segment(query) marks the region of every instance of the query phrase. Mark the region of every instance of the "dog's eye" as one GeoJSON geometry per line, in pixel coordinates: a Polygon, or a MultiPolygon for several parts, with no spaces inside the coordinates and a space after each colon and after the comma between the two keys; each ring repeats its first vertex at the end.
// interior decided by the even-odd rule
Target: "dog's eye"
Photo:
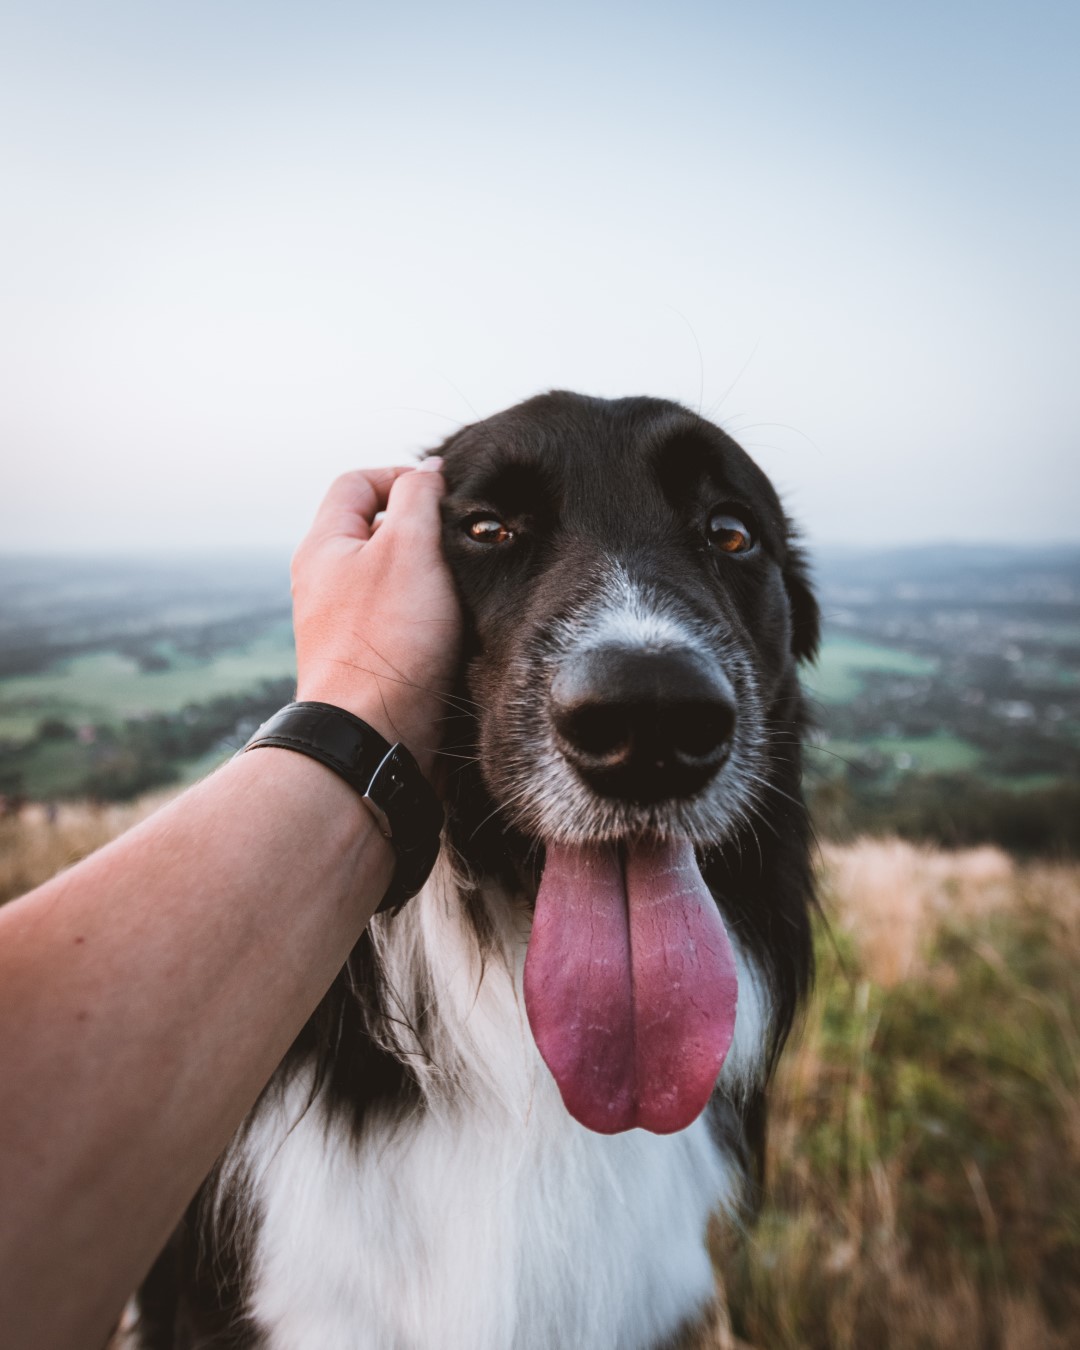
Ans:
{"type": "Polygon", "coordinates": [[[496,518],[484,518],[471,521],[467,527],[467,532],[470,538],[479,543],[497,545],[508,543],[515,537],[513,531],[496,518]]]}
{"type": "Polygon", "coordinates": [[[739,554],[748,552],[753,549],[755,541],[749,527],[737,517],[724,511],[717,511],[710,516],[708,524],[708,536],[713,546],[728,554],[739,554]]]}

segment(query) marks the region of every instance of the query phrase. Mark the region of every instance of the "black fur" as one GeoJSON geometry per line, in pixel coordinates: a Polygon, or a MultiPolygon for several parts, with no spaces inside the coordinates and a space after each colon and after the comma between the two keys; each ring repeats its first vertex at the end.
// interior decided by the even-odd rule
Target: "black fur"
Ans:
{"type": "MultiPolygon", "coordinates": [[[[774,1009],[769,1065],[780,1051],[811,978],[809,827],[800,792],[801,744],[807,720],[795,664],[816,651],[819,621],[804,558],[769,480],[727,435],[675,404],[642,398],[611,401],[553,392],[464,429],[439,448],[445,460],[444,547],[464,604],[467,626],[463,666],[445,733],[448,841],[472,875],[497,877],[510,891],[533,897],[543,865],[543,841],[529,832],[526,815],[507,806],[524,730],[508,711],[508,670],[527,664],[574,602],[593,567],[614,556],[635,580],[672,589],[685,610],[736,647],[759,689],[764,779],[727,834],[698,844],[703,875],[722,906],[726,921],[767,975],[774,1009]],[[760,542],[746,558],[718,556],[705,537],[705,519],[718,503],[736,503],[760,542]],[[483,548],[466,536],[468,521],[494,515],[519,532],[511,548],[483,548]]],[[[393,991],[381,987],[367,934],[290,1052],[280,1073],[314,1062],[322,1100],[361,1136],[375,1108],[400,1115],[424,1109],[412,1067],[378,1048],[370,1032],[382,1019],[397,1017],[393,991]]],[[[142,1289],[143,1344],[160,1350],[190,1347],[258,1347],[258,1338],[246,1315],[245,1276],[251,1234],[240,1233],[228,1250],[202,1251],[200,1197],[142,1289]]],[[[760,1182],[765,1138],[765,1094],[755,1089],[740,1103],[715,1095],[709,1114],[716,1136],[743,1162],[747,1176],[760,1182]]],[[[487,939],[478,905],[472,909],[481,946],[487,939]]],[[[239,1215],[239,1193],[225,1199],[239,1215]]]]}
{"type": "Polygon", "coordinates": [[[213,1173],[191,1204],[181,1222],[147,1276],[139,1292],[139,1325],[143,1344],[161,1350],[263,1350],[264,1341],[245,1309],[245,1289],[250,1285],[251,1236],[247,1180],[238,1175],[224,1188],[216,1219],[216,1232],[229,1234],[229,1241],[211,1244],[207,1239],[210,1219],[207,1211],[217,1178],[213,1173]]]}

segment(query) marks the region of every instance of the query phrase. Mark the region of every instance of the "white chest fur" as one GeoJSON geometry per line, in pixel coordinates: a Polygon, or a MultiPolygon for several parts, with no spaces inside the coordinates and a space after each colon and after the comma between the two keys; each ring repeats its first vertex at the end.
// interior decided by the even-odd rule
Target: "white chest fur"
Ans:
{"type": "MultiPolygon", "coordinates": [[[[709,1215],[731,1200],[740,1183],[731,1162],[717,1148],[704,1118],[676,1136],[661,1137],[637,1130],[609,1138],[585,1130],[568,1115],[529,1034],[520,994],[522,934],[508,928],[499,936],[510,959],[482,962],[445,873],[376,937],[383,969],[411,1015],[424,1006],[431,1058],[421,1074],[427,1107],[394,1130],[371,1121],[359,1144],[317,1106],[303,1114],[304,1084],[298,1083],[258,1119],[242,1150],[259,1209],[253,1312],[274,1350],[634,1350],[651,1346],[703,1306],[713,1289],[704,1236],[709,1215]]],[[[740,1015],[744,1041],[760,1019],[756,981],[740,1015]]],[[[414,1049],[400,1030],[392,1034],[398,1052],[414,1049]]]]}

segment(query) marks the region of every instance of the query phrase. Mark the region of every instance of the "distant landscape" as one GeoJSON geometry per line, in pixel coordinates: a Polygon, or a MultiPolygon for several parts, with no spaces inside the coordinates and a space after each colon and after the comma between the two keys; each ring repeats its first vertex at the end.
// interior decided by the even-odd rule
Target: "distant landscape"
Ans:
{"type": "Polygon", "coordinates": [[[827,553],[817,561],[827,634],[819,662],[805,674],[814,698],[820,733],[808,757],[808,779],[819,830],[831,837],[890,831],[952,845],[994,842],[1022,852],[1080,852],[1080,550],[1073,548],[1031,550],[955,546],[872,553],[827,553]]]}
{"type": "Polygon", "coordinates": [[[74,798],[124,802],[150,789],[195,779],[225,758],[269,712],[291,697],[295,672],[286,556],[242,556],[189,559],[122,559],[0,558],[0,791],[7,799],[49,802],[74,798]]]}
{"type": "MultiPolygon", "coordinates": [[[[804,672],[818,724],[808,753],[807,782],[819,831],[828,838],[886,831],[955,845],[996,842],[1021,852],[1080,853],[1080,550],[957,547],[827,553],[815,560],[826,625],[821,658],[804,672]]],[[[285,556],[242,556],[195,559],[73,559],[0,557],[0,793],[7,805],[77,799],[120,801],[201,775],[233,751],[266,715],[291,695],[294,671],[285,556]]]]}

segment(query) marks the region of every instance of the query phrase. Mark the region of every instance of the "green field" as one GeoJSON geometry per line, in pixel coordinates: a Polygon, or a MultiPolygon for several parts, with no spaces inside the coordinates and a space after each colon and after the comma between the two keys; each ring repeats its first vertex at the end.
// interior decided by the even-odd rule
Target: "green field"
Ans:
{"type": "Polygon", "coordinates": [[[933,736],[880,739],[870,742],[875,749],[888,754],[904,763],[910,762],[909,767],[920,772],[945,773],[969,772],[977,766],[982,757],[979,750],[967,742],[945,733],[933,736]]]}
{"type": "MultiPolygon", "coordinates": [[[[940,733],[932,736],[914,737],[878,737],[857,741],[829,739],[822,748],[840,772],[846,764],[864,762],[868,756],[880,755],[899,769],[918,773],[967,773],[977,768],[983,759],[981,751],[969,742],[946,733],[940,733]]],[[[831,766],[828,761],[821,767],[827,772],[831,766]]],[[[819,767],[815,756],[815,767],[819,767]]]]}
{"type": "Polygon", "coordinates": [[[46,673],[0,679],[0,739],[29,740],[44,719],[58,718],[74,724],[116,722],[146,714],[172,712],[192,703],[203,703],[220,696],[243,693],[263,680],[288,676],[296,670],[290,623],[284,619],[244,645],[218,652],[204,660],[172,652],[168,670],[142,671],[134,660],[117,652],[99,652],[77,657],[46,673]]]}
{"type": "Polygon", "coordinates": [[[827,637],[814,665],[804,672],[804,684],[813,696],[825,703],[840,704],[848,702],[857,696],[862,687],[864,672],[876,672],[912,676],[932,675],[937,669],[936,661],[896,648],[864,641],[853,637],[827,637]]]}

